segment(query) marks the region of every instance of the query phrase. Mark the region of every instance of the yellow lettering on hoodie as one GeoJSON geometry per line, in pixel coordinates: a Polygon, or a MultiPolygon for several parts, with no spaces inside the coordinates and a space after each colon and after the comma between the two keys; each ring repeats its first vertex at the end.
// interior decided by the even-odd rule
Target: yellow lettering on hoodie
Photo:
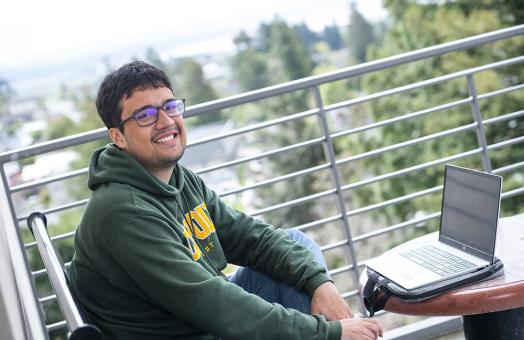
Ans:
{"type": "Polygon", "coordinates": [[[188,247],[191,253],[194,260],[194,261],[198,261],[201,257],[202,253],[199,246],[198,245],[195,241],[192,236],[191,230],[189,229],[184,220],[184,230],[183,234],[186,238],[188,245],[188,247]]]}
{"type": "Polygon", "coordinates": [[[200,259],[202,253],[200,248],[193,238],[193,232],[197,238],[201,240],[205,239],[214,232],[216,232],[216,229],[211,219],[205,202],[203,202],[193,210],[186,214],[185,214],[183,223],[184,227],[184,235],[188,242],[189,248],[192,253],[194,260],[197,261],[200,259]]]}

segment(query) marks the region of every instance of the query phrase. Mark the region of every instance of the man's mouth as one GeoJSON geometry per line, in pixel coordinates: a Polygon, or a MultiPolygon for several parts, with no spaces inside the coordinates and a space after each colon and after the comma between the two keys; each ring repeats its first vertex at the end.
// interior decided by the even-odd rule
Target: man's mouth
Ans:
{"type": "Polygon", "coordinates": [[[167,135],[162,135],[164,136],[155,140],[154,139],[154,143],[159,144],[165,144],[170,142],[173,141],[178,133],[178,132],[175,131],[174,133],[171,133],[167,135]]]}

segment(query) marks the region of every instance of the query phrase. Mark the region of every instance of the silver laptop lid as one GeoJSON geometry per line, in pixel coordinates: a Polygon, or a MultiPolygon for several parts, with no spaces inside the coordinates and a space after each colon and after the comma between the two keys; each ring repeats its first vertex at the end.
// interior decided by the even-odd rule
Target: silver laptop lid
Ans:
{"type": "Polygon", "coordinates": [[[493,262],[497,227],[499,214],[502,177],[495,175],[446,164],[439,237],[439,241],[488,261],[493,262]]]}

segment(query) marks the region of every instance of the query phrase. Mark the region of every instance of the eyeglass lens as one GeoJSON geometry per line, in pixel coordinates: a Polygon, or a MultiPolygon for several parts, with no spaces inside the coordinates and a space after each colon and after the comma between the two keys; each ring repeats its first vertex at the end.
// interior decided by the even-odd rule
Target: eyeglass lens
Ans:
{"type": "MultiPolygon", "coordinates": [[[[138,124],[142,126],[149,125],[155,123],[158,119],[159,112],[159,108],[153,107],[148,107],[136,113],[134,117],[138,124]]],[[[162,106],[162,110],[170,117],[174,117],[178,115],[183,114],[185,107],[183,100],[173,100],[166,103],[162,106]]]]}

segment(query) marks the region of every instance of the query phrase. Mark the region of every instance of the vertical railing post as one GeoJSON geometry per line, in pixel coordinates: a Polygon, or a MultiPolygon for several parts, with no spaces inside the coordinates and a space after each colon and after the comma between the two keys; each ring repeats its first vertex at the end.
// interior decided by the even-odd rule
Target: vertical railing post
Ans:
{"type": "Polygon", "coordinates": [[[479,105],[478,104],[478,98],[476,88],[472,74],[467,76],[467,81],[469,94],[471,98],[471,107],[474,119],[477,125],[476,131],[478,143],[482,149],[481,157],[483,165],[484,171],[491,173],[492,169],[491,161],[489,157],[487,146],[487,141],[485,131],[483,124],[479,105]]]}
{"type": "MultiPolygon", "coordinates": [[[[329,130],[325,111],[319,87],[315,85],[314,90],[315,105],[319,109],[318,116],[321,130],[325,138],[323,144],[325,156],[330,165],[332,179],[335,185],[336,193],[337,206],[340,213],[343,225],[343,232],[347,240],[346,253],[348,257],[348,261],[353,265],[353,283],[354,287],[358,292],[358,284],[360,274],[357,261],[348,217],[343,195],[339,171],[336,165],[336,161],[333,143],[329,130]]],[[[365,308],[362,302],[362,299],[359,299],[360,312],[365,314],[365,308]]]]}
{"type": "MultiPolygon", "coordinates": [[[[6,243],[0,245],[0,249],[4,247],[7,252],[7,261],[10,264],[9,273],[2,273],[2,280],[11,278],[15,281],[14,286],[16,290],[16,296],[14,299],[19,302],[13,305],[5,306],[10,308],[9,314],[10,314],[9,320],[15,322],[13,331],[17,331],[15,339],[40,340],[48,339],[48,333],[44,332],[45,326],[43,312],[37,298],[36,289],[28,264],[27,257],[18,226],[14,209],[10,196],[9,187],[2,163],[0,163],[0,228],[2,228],[0,238],[0,242],[6,243]],[[15,320],[21,321],[24,334],[20,334],[20,329],[16,330],[17,326],[15,320]]],[[[1,284],[0,289],[4,289],[5,285],[1,284]]],[[[0,292],[2,294],[8,292],[0,292]]]]}

